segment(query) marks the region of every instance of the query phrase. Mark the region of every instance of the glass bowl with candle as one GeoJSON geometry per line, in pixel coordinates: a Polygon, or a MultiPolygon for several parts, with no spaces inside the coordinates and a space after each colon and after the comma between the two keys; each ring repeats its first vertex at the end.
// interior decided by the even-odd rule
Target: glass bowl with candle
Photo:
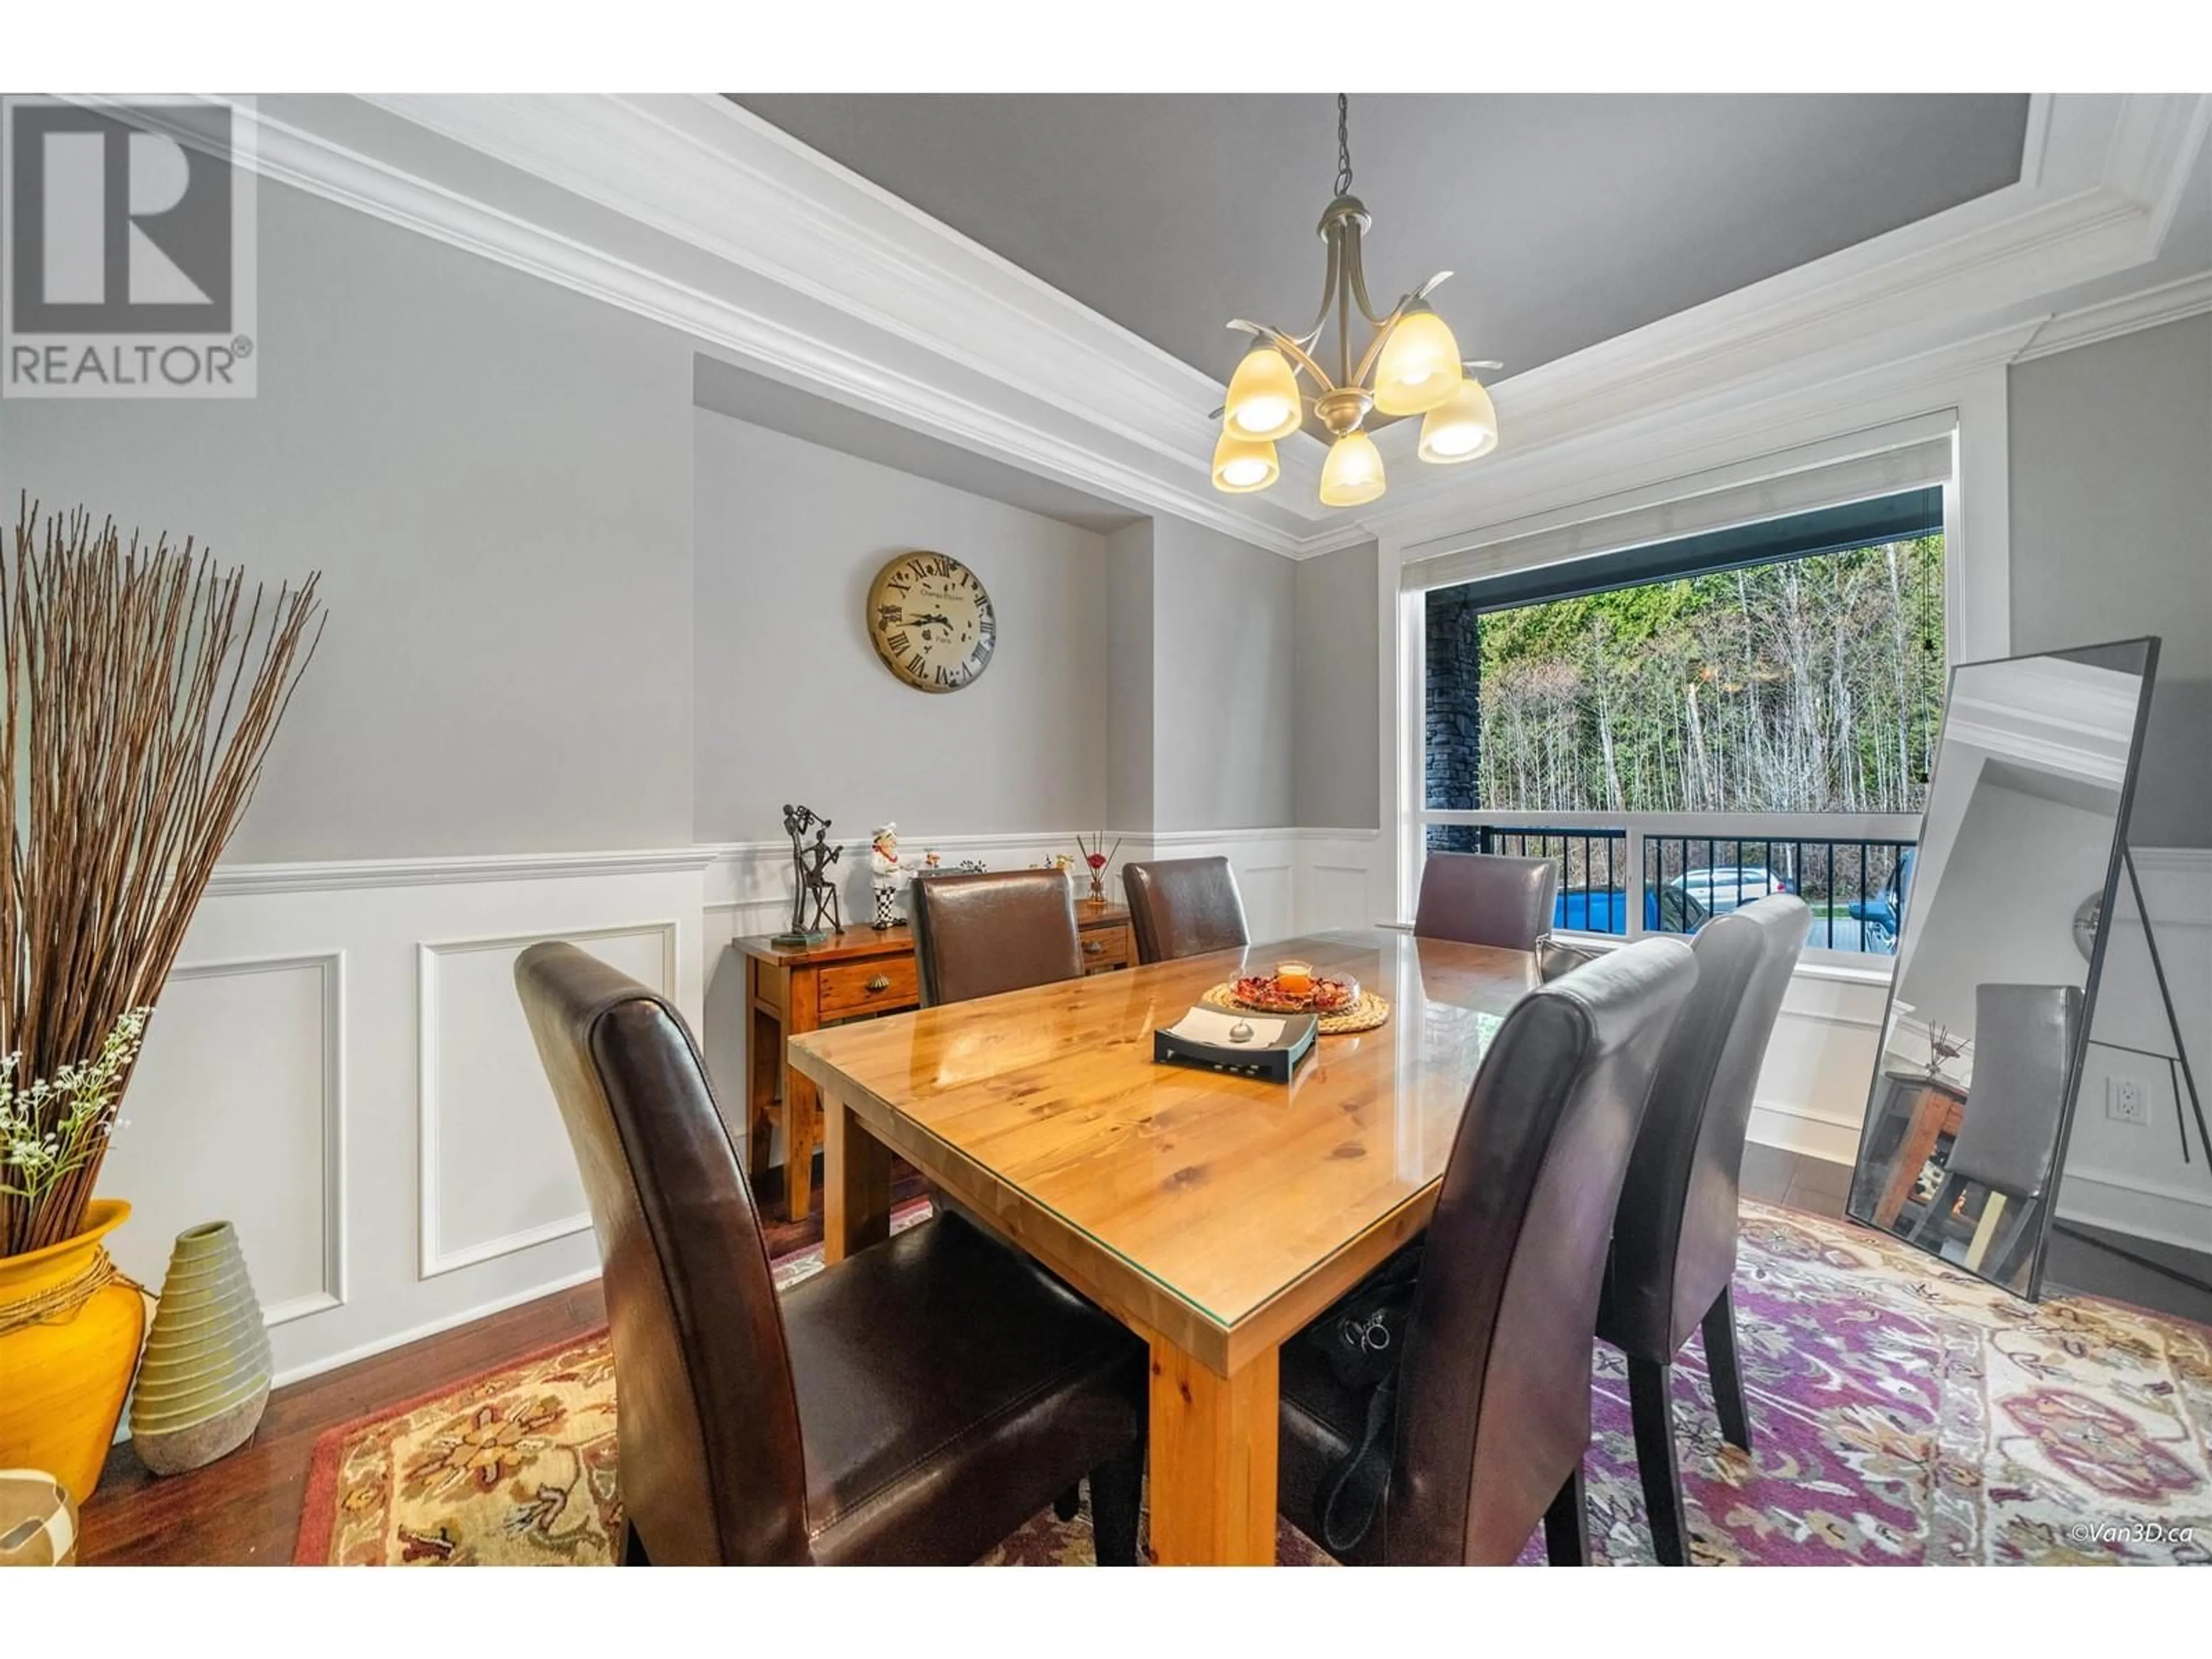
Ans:
{"type": "Polygon", "coordinates": [[[1267,1012],[1337,1012],[1357,1006],[1361,994],[1358,981],[1347,974],[1319,972],[1311,963],[1297,958],[1280,961],[1271,973],[1240,976],[1230,983],[1230,998],[1243,1007],[1267,1012]]]}

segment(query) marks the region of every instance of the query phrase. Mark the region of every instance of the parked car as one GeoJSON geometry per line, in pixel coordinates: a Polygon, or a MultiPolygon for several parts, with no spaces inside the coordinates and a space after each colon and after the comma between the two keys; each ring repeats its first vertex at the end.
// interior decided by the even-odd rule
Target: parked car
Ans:
{"type": "MultiPolygon", "coordinates": [[[[1627,933],[1628,901],[1622,888],[1560,890],[1554,902],[1553,927],[1559,930],[1622,935],[1627,933]]],[[[1646,890],[1644,896],[1644,930],[1693,934],[1717,911],[1707,904],[1705,890],[1695,879],[1707,872],[1693,872],[1688,887],[1681,879],[1661,888],[1646,890]]],[[[1734,909],[1739,903],[1733,883],[1723,889],[1719,910],[1734,909]]],[[[1788,888],[1755,888],[1746,881],[1741,902],[1748,902],[1771,891],[1788,888]]]]}
{"type": "Polygon", "coordinates": [[[1863,943],[1859,948],[1872,953],[1894,954],[1900,915],[1909,893],[1917,848],[1907,848],[1900,854],[1894,872],[1881,892],[1869,900],[1849,904],[1848,914],[1863,925],[1863,943]]]}
{"type": "Polygon", "coordinates": [[[1688,871],[1668,885],[1709,917],[1721,915],[1771,895],[1791,893],[1794,890],[1788,880],[1760,866],[1710,866],[1688,871]]]}

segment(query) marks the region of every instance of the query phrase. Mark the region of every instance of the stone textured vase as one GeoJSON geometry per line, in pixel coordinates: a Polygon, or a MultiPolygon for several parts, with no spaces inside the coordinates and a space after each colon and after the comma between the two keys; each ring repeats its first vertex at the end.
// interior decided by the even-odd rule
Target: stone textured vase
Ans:
{"type": "Polygon", "coordinates": [[[33,1252],[0,1259],[0,1468],[25,1468],[50,1472],[80,1504],[96,1485],[122,1408],[145,1328],[144,1301],[137,1287],[110,1274],[102,1241],[128,1218],[131,1206],[119,1200],[96,1200],[87,1208],[84,1229],[70,1240],[33,1252]],[[10,1314],[45,1304],[47,1311],[10,1314]]]}
{"type": "Polygon", "coordinates": [[[234,1229],[228,1221],[193,1226],[178,1236],[144,1352],[130,1409],[131,1437],[140,1460],[156,1475],[180,1474],[210,1463],[244,1443],[255,1431],[266,1403],[273,1366],[266,1331],[234,1229]]]}

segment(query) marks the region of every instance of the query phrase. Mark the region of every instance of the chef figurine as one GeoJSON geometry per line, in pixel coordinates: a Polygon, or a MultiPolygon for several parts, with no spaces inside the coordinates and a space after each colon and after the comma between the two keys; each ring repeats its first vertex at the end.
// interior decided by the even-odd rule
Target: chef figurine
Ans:
{"type": "Polygon", "coordinates": [[[873,894],[873,927],[878,930],[887,930],[900,924],[896,896],[900,884],[909,873],[901,868],[896,822],[879,826],[873,833],[871,849],[872,887],[873,894]]]}

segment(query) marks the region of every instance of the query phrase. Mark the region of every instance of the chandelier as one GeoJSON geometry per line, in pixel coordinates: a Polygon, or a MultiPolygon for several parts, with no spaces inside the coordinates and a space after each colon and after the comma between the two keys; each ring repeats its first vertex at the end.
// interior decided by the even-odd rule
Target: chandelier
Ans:
{"type": "Polygon", "coordinates": [[[1337,95],[1339,163],[1334,197],[1317,226],[1328,253],[1322,305],[1310,329],[1299,335],[1238,318],[1226,325],[1256,337],[1230,380],[1211,471],[1216,489],[1236,495],[1266,489],[1280,476],[1275,443],[1301,428],[1308,407],[1333,440],[1320,481],[1319,499],[1327,507],[1354,507],[1376,500],[1386,489],[1382,457],[1368,430],[1399,417],[1423,416],[1418,455],[1425,462],[1450,465],[1478,459],[1497,447],[1497,419],[1489,394],[1468,370],[1500,368],[1496,362],[1462,362],[1452,331],[1428,305],[1428,295],[1453,273],[1437,272],[1379,316],[1367,295],[1360,246],[1372,217],[1351,191],[1347,100],[1337,95]],[[1333,378],[1315,354],[1334,313],[1336,374],[1333,378]],[[1372,331],[1354,362],[1354,308],[1372,331]],[[1301,389],[1299,375],[1310,377],[1311,391],[1301,389]]]}

